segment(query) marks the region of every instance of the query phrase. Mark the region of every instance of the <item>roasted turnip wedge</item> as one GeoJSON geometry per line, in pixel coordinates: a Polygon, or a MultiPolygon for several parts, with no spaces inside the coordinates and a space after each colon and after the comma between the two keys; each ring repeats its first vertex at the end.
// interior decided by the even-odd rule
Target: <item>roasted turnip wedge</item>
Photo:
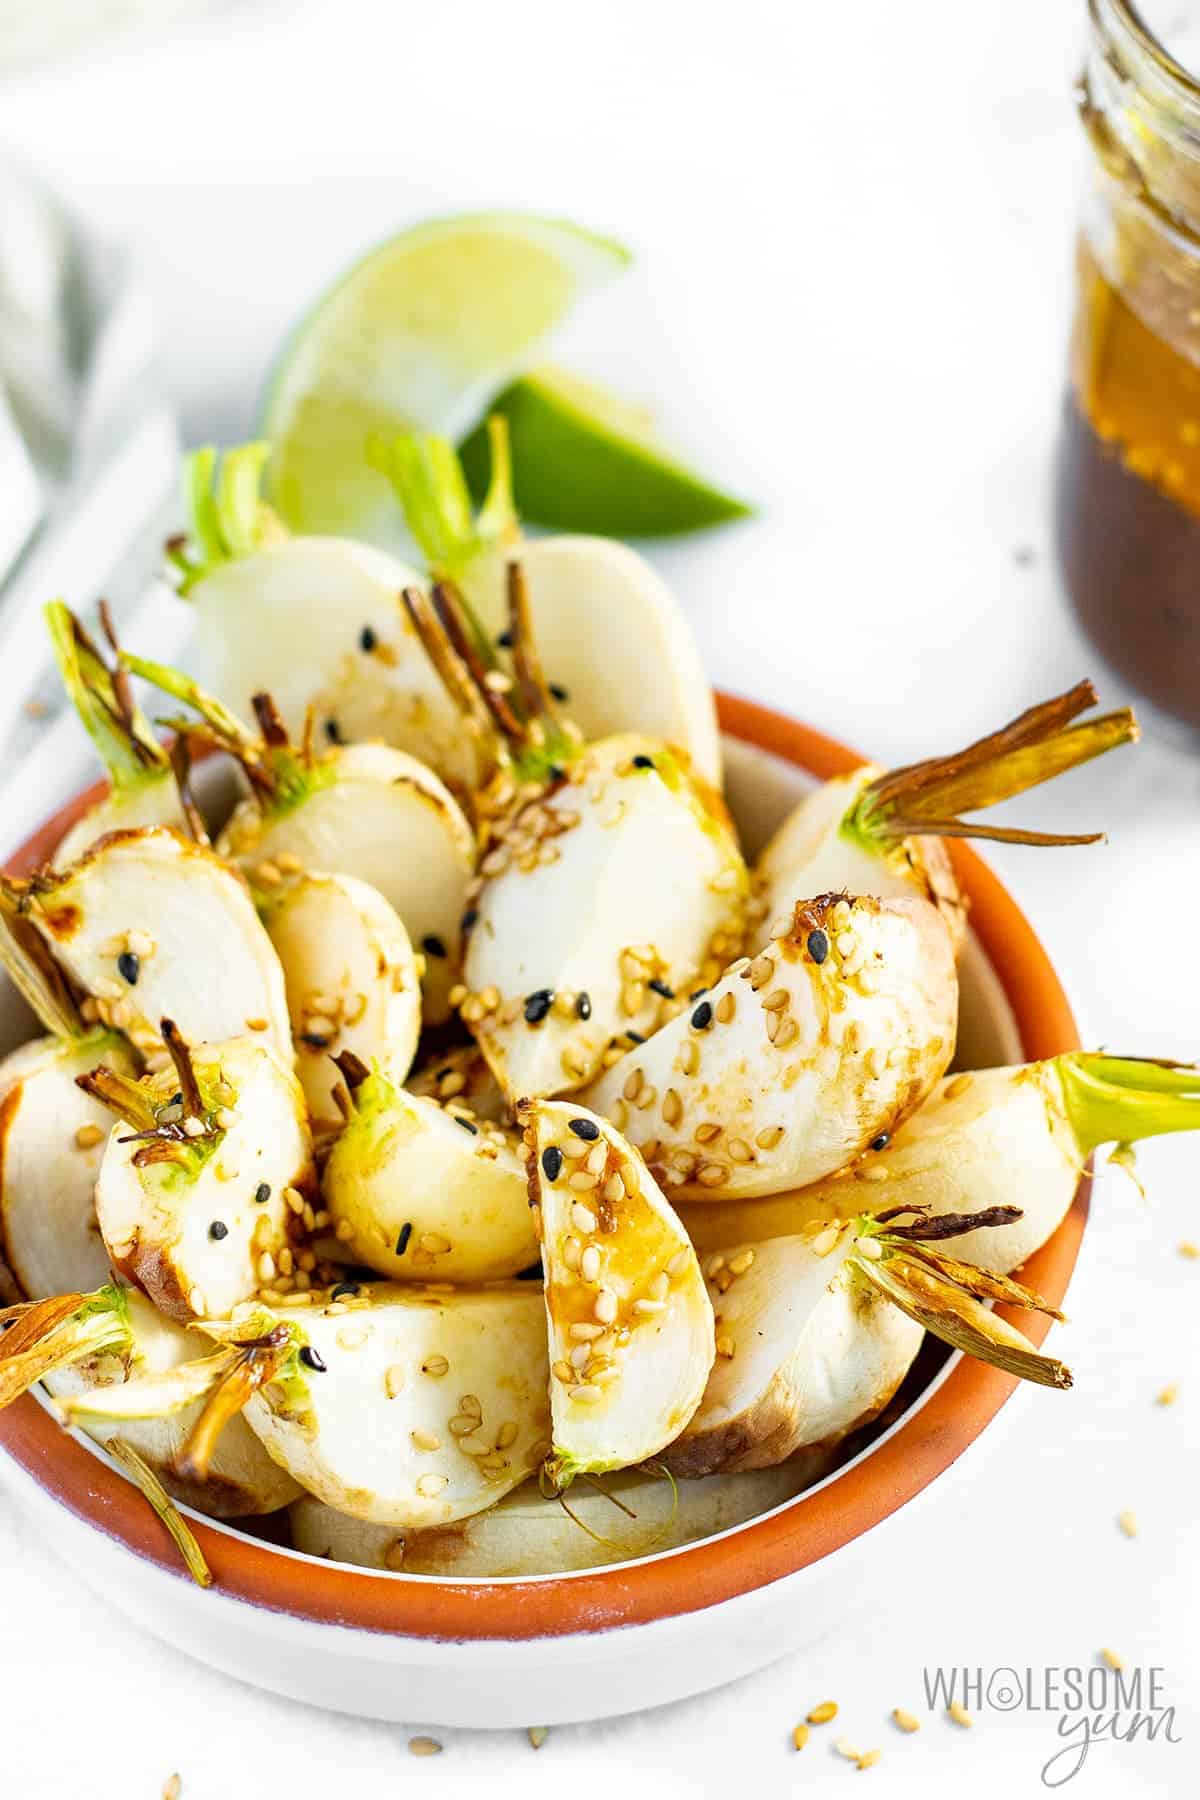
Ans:
{"type": "Polygon", "coordinates": [[[831,1445],[876,1416],[892,1397],[916,1355],[925,1328],[957,1347],[1027,1379],[1057,1388],[1070,1387],[1072,1378],[1062,1364],[1035,1351],[1023,1336],[981,1304],[981,1299],[998,1299],[1062,1316],[1032,1291],[945,1255],[936,1242],[963,1232],[1011,1222],[1018,1209],[1003,1206],[991,1213],[929,1219],[903,1208],[819,1226],[808,1234],[740,1246],[708,1258],[705,1267],[716,1319],[717,1359],[700,1407],[663,1460],[674,1473],[689,1476],[774,1465],[803,1446],[831,1445]]]}
{"type": "Polygon", "coordinates": [[[935,910],[921,897],[881,901],[828,894],[796,905],[765,950],[752,960],[743,959],[645,1044],[630,1051],[587,1090],[587,1103],[613,1120],[645,1157],[656,1177],[681,1197],[719,1199],[775,1193],[831,1174],[916,1107],[943,1073],[952,1055],[956,1032],[957,984],[950,940],[935,910]]]}
{"type": "Polygon", "coordinates": [[[5,1298],[39,1299],[69,1291],[87,1291],[109,1280],[110,1266],[95,1217],[94,1188],[109,1122],[106,1112],[76,1086],[77,1077],[103,1063],[118,1077],[133,1078],[137,1064],[123,1037],[84,1025],[73,992],[36,931],[0,891],[0,962],[50,1034],[22,1046],[0,1062],[0,1293],[5,1298]]]}
{"type": "Polygon", "coordinates": [[[322,1183],[324,1200],[346,1253],[380,1273],[398,1279],[476,1282],[516,1275],[537,1262],[538,1248],[517,1140],[497,1127],[477,1120],[455,1099],[443,1103],[404,1091],[380,1069],[370,1073],[350,1055],[337,1060],[353,1097],[346,1123],[326,1162],[322,1183]]]}
{"type": "Polygon", "coordinates": [[[475,846],[472,831],[455,800],[431,769],[403,751],[380,744],[333,745],[318,755],[307,740],[294,748],[268,694],[256,694],[253,704],[262,735],[256,736],[186,676],[167,667],[127,655],[127,667],[200,713],[203,726],[172,720],[181,732],[220,746],[238,761],[251,789],[218,841],[218,850],[242,867],[258,894],[267,895],[296,870],[350,875],[375,887],[399,915],[413,943],[425,957],[424,1006],[427,1022],[436,1023],[448,1016],[447,994],[455,978],[465,896],[474,868],[475,846]]]}
{"type": "Polygon", "coordinates": [[[172,1495],[214,1517],[232,1517],[273,1512],[297,1497],[301,1490],[271,1459],[241,1417],[232,1419],[212,1457],[204,1480],[185,1479],[176,1472],[175,1460],[200,1418],[205,1396],[214,1381],[211,1341],[166,1319],[137,1291],[110,1284],[92,1293],[69,1294],[31,1306],[9,1309],[13,1322],[0,1340],[0,1408],[40,1379],[55,1398],[64,1423],[79,1426],[103,1446],[118,1437],[142,1455],[172,1495]]]}
{"type": "MultiPolygon", "coordinates": [[[[104,764],[110,780],[110,792],[94,805],[69,829],[56,848],[55,866],[66,867],[97,839],[112,830],[159,825],[183,825],[184,815],[170,759],[132,698],[127,678],[118,665],[111,669],[83,627],[62,601],[55,601],[44,610],[63,685],[104,764]]],[[[119,653],[108,607],[100,602],[101,619],[115,655],[119,653]]]]}
{"type": "Polygon", "coordinates": [[[480,741],[490,743],[495,775],[477,799],[486,847],[471,907],[460,1007],[510,1100],[570,1090],[595,1073],[616,1037],[644,1036],[679,1006],[675,995],[710,979],[741,945],[747,877],[721,798],[689,772],[685,759],[653,738],[629,735],[583,747],[572,727],[558,719],[553,698],[540,677],[520,564],[509,567],[511,633],[518,685],[484,666],[473,647],[470,627],[453,592],[435,586],[433,602],[411,589],[404,595],[425,642],[480,741]]]}
{"type": "Polygon", "coordinates": [[[283,968],[299,1074],[315,1128],[342,1120],[333,1096],[338,1079],[330,1057],[347,1050],[368,1065],[375,1062],[398,1083],[404,1081],[416,1050],[421,1025],[420,974],[408,935],[396,911],[377,890],[352,875],[303,873],[286,877],[261,898],[260,915],[283,968]]]}
{"type": "Polygon", "coordinates": [[[412,1530],[440,1526],[490,1506],[539,1467],[549,1445],[544,1310],[537,1289],[518,1283],[451,1291],[381,1283],[300,1311],[250,1307],[233,1323],[205,1328],[229,1349],[232,1366],[216,1386],[180,1466],[184,1474],[203,1475],[224,1423],[240,1409],[271,1455],[319,1500],[358,1518],[412,1530]]]}
{"type": "Polygon", "coordinates": [[[825,783],[796,807],[763,850],[754,873],[764,922],[788,911],[798,895],[838,890],[884,897],[920,893],[939,907],[958,945],[965,931],[965,905],[941,837],[971,837],[1035,845],[1080,845],[1101,841],[1103,833],[1069,836],[970,823],[960,816],[997,804],[1138,737],[1138,726],[1129,708],[1076,724],[1071,722],[1098,701],[1094,688],[1086,680],[1064,694],[1030,709],[1005,727],[957,753],[884,773],[869,765],[825,783]]]}
{"type": "Polygon", "coordinates": [[[241,877],[210,850],[165,827],[109,833],[60,874],[38,873],[25,882],[0,877],[0,905],[11,933],[32,924],[67,977],[88,996],[81,1008],[84,1016],[125,1032],[154,1068],[168,1061],[156,1033],[160,1017],[172,1017],[190,1042],[225,1040],[249,1030],[260,1034],[290,1060],[291,1038],[282,971],[241,877]]]}
{"type": "Polygon", "coordinates": [[[79,1085],[117,1114],[95,1185],[97,1218],[113,1266],[172,1319],[223,1318],[290,1264],[298,1216],[317,1186],[303,1092],[293,1072],[268,1044],[246,1037],[190,1050],[169,1019],[160,1026],[174,1069],[133,1083],[102,1067],[79,1078],[79,1085]]]}
{"type": "Polygon", "coordinates": [[[640,1158],[606,1121],[568,1102],[523,1102],[520,1108],[530,1195],[538,1207],[550,1349],[553,1448],[547,1474],[561,1489],[579,1475],[628,1467],[651,1458],[677,1437],[700,1401],[714,1358],[713,1316],[694,1248],[640,1158]]]}
{"type": "Polygon", "coordinates": [[[721,761],[712,694],[691,629],[679,603],[650,563],[630,547],[607,537],[576,535],[521,539],[512,498],[507,431],[503,418],[489,420],[492,466],[490,490],[477,520],[454,447],[437,437],[410,437],[371,446],[373,464],[391,481],[434,577],[457,583],[487,639],[506,648],[509,565],[519,559],[528,588],[533,625],[545,668],[588,741],[623,732],[643,733],[684,749],[701,777],[715,785],[721,780],[721,761]]]}
{"type": "Polygon", "coordinates": [[[703,1252],[795,1233],[810,1223],[844,1217],[862,1204],[864,1192],[935,1215],[992,1210],[1014,1194],[1020,1196],[1021,1215],[1002,1225],[960,1236],[954,1250],[966,1261],[1002,1274],[1016,1269],[1053,1234],[1072,1203],[1088,1155],[1105,1143],[1125,1145],[1163,1133],[1200,1129],[1200,1071],[1194,1067],[1074,1052],[1046,1062],[961,1073],[944,1078],[923,1105],[891,1134],[883,1133],[859,1160],[830,1179],[764,1200],[683,1207],[684,1223],[703,1252]]]}
{"type": "Polygon", "coordinates": [[[289,731],[299,740],[311,709],[323,733],[333,732],[344,742],[377,737],[428,763],[445,778],[469,784],[476,776],[472,745],[461,733],[456,713],[426,659],[399,601],[401,590],[420,578],[413,569],[372,547],[339,537],[291,536],[259,498],[259,479],[269,446],[249,443],[218,458],[211,447],[194,452],[187,461],[191,532],[167,545],[175,585],[194,608],[197,629],[190,652],[200,679],[227,697],[237,713],[248,714],[254,694],[269,688],[289,731]]]}
{"type": "Polygon", "coordinates": [[[676,1482],[660,1473],[622,1472],[576,1484],[568,1498],[542,1495],[535,1483],[526,1483],[488,1510],[447,1528],[398,1535],[392,1528],[367,1524],[336,1512],[308,1496],[295,1501],[290,1513],[294,1548],[307,1554],[366,1567],[450,1578],[539,1576],[602,1566],[670,1550],[729,1529],[786,1502],[825,1474],[833,1458],[820,1451],[809,1451],[779,1467],[711,1480],[676,1482]]]}
{"type": "Polygon", "coordinates": [[[134,1059],[122,1037],[99,1030],[76,1038],[44,1037],[22,1047],[0,1063],[0,1259],[9,1269],[23,1295],[32,1300],[74,1291],[87,1292],[109,1280],[110,1260],[99,1233],[94,1200],[96,1179],[111,1120],[105,1109],[76,1086],[77,1077],[103,1065],[128,1080],[137,1074],[134,1059]]]}

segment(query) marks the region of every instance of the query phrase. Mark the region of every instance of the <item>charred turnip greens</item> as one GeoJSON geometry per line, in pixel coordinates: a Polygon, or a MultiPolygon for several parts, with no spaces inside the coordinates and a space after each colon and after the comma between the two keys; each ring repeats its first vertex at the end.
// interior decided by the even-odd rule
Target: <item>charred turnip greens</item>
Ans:
{"type": "Polygon", "coordinates": [[[292,1508],[294,1541],[312,1553],[414,1572],[547,1574],[689,1541],[778,1502],[828,1466],[832,1448],[891,1403],[927,1332],[1033,1382],[1064,1389],[1072,1379],[987,1302],[1060,1314],[1011,1275],[1057,1228],[1095,1147],[1200,1126],[1200,1074],[1185,1066],[1078,1053],[1022,1068],[952,1072],[965,909],[942,839],[963,834],[1067,845],[1094,840],[975,825],[963,817],[1137,736],[1128,712],[1079,721],[1096,697],[1086,682],[958,753],[885,774],[868,767],[815,789],[748,868],[724,802],[713,704],[683,612],[642,557],[599,537],[523,539],[513,511],[505,434],[494,425],[491,490],[476,516],[453,448],[429,436],[370,444],[413,532],[425,573],[348,539],[291,537],[258,496],[263,446],[190,459],[191,531],[168,546],[176,582],[196,611],[206,686],[119,647],[104,613],[105,653],[61,602],[47,616],[65,684],[107,767],[113,791],[70,829],[52,866],[0,882],[0,956],[47,1032],[0,1064],[0,1255],[13,1302],[0,1316],[0,1405],[41,1381],[64,1419],[112,1447],[203,1572],[167,1494],[221,1517],[292,1508]],[[246,796],[210,839],[187,781],[194,749],[232,757],[246,796]],[[135,677],[186,708],[166,749],[133,698],[135,677]]]}

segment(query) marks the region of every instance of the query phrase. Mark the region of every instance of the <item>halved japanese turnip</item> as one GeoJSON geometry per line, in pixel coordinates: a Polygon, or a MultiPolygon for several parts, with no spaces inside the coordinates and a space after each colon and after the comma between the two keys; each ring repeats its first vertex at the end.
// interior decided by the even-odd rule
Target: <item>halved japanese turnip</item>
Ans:
{"type": "Polygon", "coordinates": [[[1017,1209],[1002,1208],[964,1220],[915,1218],[903,1224],[889,1211],[874,1218],[863,1215],[795,1236],[739,1246],[707,1258],[705,1268],[716,1319],[717,1357],[701,1405],[662,1460],[676,1474],[690,1476],[775,1465],[801,1447],[833,1444],[877,1415],[892,1397],[916,1355],[925,1327],[955,1346],[1034,1382],[1060,1388],[1072,1385],[1064,1365],[1035,1351],[1026,1339],[980,1303],[981,1298],[1002,1299],[1061,1316],[1035,1293],[946,1255],[935,1243],[965,1230],[1005,1224],[1017,1209]]]}
{"type": "Polygon", "coordinates": [[[459,730],[457,716],[426,659],[398,597],[418,576],[413,569],[375,548],[343,537],[291,536],[259,500],[258,481],[268,446],[251,444],[226,452],[219,466],[212,448],[193,452],[187,467],[192,513],[190,538],[168,546],[177,586],[195,609],[196,631],[189,653],[199,679],[228,698],[235,711],[248,715],[255,693],[270,689],[288,729],[298,742],[311,710],[323,734],[332,731],[343,742],[377,737],[428,763],[445,778],[470,784],[476,775],[472,747],[459,730]]]}
{"type": "Polygon", "coordinates": [[[266,892],[260,903],[260,915],[283,968],[299,1075],[315,1126],[342,1121],[333,1095],[339,1079],[331,1057],[346,1050],[368,1065],[375,1063],[396,1082],[404,1081],[415,1053],[421,1025],[420,974],[408,935],[394,908],[374,888],[352,876],[300,872],[266,892]]]}
{"type": "Polygon", "coordinates": [[[965,905],[941,837],[972,837],[1039,845],[1075,845],[1099,842],[1102,834],[1067,836],[969,823],[959,816],[997,804],[1138,737],[1137,722],[1127,708],[1081,723],[1071,723],[1098,700],[1092,684],[1082,681],[1072,690],[1030,710],[1006,726],[958,753],[885,773],[870,765],[822,784],[792,811],[762,852],[754,873],[766,921],[789,909],[797,897],[840,890],[886,897],[921,894],[939,907],[958,946],[965,930],[965,905]]]}
{"type": "Polygon", "coordinates": [[[110,1284],[91,1294],[74,1293],[15,1310],[15,1321],[0,1339],[0,1407],[40,1379],[55,1399],[60,1416],[104,1446],[119,1437],[143,1457],[172,1495],[215,1518],[275,1512],[302,1491],[269,1457],[241,1418],[232,1419],[202,1481],[182,1478],[174,1461],[198,1422],[211,1381],[212,1342],[166,1319],[137,1291],[110,1284]]]}
{"type": "Polygon", "coordinates": [[[288,1263],[298,1215],[289,1199],[310,1200],[317,1187],[307,1113],[299,1081],[270,1045],[248,1037],[189,1050],[168,1019],[160,1026],[175,1069],[134,1084],[100,1068],[79,1080],[124,1121],[113,1126],[96,1183],[96,1211],[104,1242],[115,1268],[149,1295],[159,1309],[176,1321],[228,1317],[234,1306],[271,1283],[281,1262],[288,1263]]]}
{"type": "Polygon", "coordinates": [[[324,1200],[347,1254],[384,1275],[401,1280],[472,1282],[512,1276],[537,1263],[538,1247],[517,1139],[477,1118],[453,1098],[444,1103],[407,1092],[380,1070],[369,1073],[344,1058],[341,1065],[352,1093],[352,1109],[327,1161],[321,1182],[324,1200]]]}
{"type": "Polygon", "coordinates": [[[677,995],[711,979],[741,944],[747,879],[732,827],[718,795],[690,773],[682,757],[650,737],[627,735],[585,747],[555,712],[555,702],[541,679],[520,567],[513,564],[509,589],[518,690],[501,689],[472,650],[469,627],[452,593],[436,589],[433,605],[416,592],[405,595],[427,643],[480,739],[491,731],[496,774],[477,800],[485,831],[485,850],[472,900],[460,1008],[510,1100],[570,1090],[594,1075],[614,1040],[645,1036],[678,1006],[677,995]]]}
{"type": "Polygon", "coordinates": [[[975,1230],[957,1238],[956,1253],[970,1263],[1003,1274],[1018,1268],[1052,1235],[1073,1201],[1088,1155],[1104,1143],[1128,1144],[1163,1133],[1200,1129],[1200,1071],[1191,1066],[1073,1052],[1047,1062],[961,1073],[944,1078],[921,1107],[891,1133],[885,1133],[855,1162],[831,1178],[767,1199],[682,1208],[688,1230],[702,1252],[793,1234],[812,1222],[847,1217],[866,1203],[907,1206],[934,1215],[984,1212],[1019,1197],[1021,1214],[1002,1226],[975,1230]]]}
{"type": "Polygon", "coordinates": [[[648,560],[628,546],[606,537],[578,535],[521,538],[513,507],[505,421],[489,420],[493,477],[484,507],[475,520],[460,464],[451,445],[434,437],[409,437],[371,447],[374,465],[390,479],[434,578],[455,581],[489,642],[506,649],[509,565],[519,561],[527,584],[533,627],[547,674],[588,740],[626,732],[643,733],[684,750],[701,776],[715,785],[721,781],[721,760],[712,693],[691,628],[677,599],[648,560]]]}
{"type": "Polygon", "coordinates": [[[99,1030],[74,1039],[43,1037],[22,1047],[0,1062],[0,1260],[9,1268],[21,1292],[30,1300],[98,1288],[110,1278],[110,1260],[99,1232],[94,1203],[95,1184],[111,1120],[105,1109],[76,1086],[76,1078],[102,1064],[127,1079],[136,1075],[135,1059],[119,1035],[99,1030]]]}
{"type": "Polygon", "coordinates": [[[274,1372],[248,1393],[242,1361],[214,1392],[181,1467],[203,1475],[209,1450],[232,1412],[241,1409],[272,1457],[323,1503],[358,1518],[412,1530],[441,1526],[490,1506],[539,1467],[549,1442],[544,1311],[537,1289],[518,1283],[451,1291],[382,1283],[299,1310],[253,1307],[231,1325],[206,1328],[231,1350],[251,1337],[250,1355],[270,1357],[274,1372]]]}
{"type": "Polygon", "coordinates": [[[425,956],[424,1009],[428,1023],[437,1023],[448,1015],[447,994],[456,977],[465,894],[474,869],[476,841],[454,797],[429,767],[402,751],[380,744],[333,745],[318,755],[307,738],[294,747],[270,696],[260,692],[253,700],[261,735],[255,735],[218,701],[177,670],[126,655],[127,667],[196,710],[204,723],[192,725],[185,719],[171,721],[181,732],[221,747],[237,759],[252,792],[234,813],[218,841],[218,850],[242,867],[258,894],[268,896],[289,874],[300,870],[353,876],[374,887],[397,912],[415,948],[425,956]]]}
{"type": "Polygon", "coordinates": [[[57,874],[38,874],[24,882],[5,881],[6,907],[13,918],[34,925],[57,964],[88,997],[82,1012],[124,1032],[160,1066],[166,1061],[158,1041],[158,1021],[164,1016],[173,1018],[189,1042],[221,1041],[251,1030],[291,1059],[291,1038],[282,971],[241,877],[212,851],[165,827],[111,833],[91,846],[71,867],[57,874]]]}
{"type": "Polygon", "coordinates": [[[520,1108],[530,1193],[538,1204],[550,1349],[553,1448],[548,1472],[560,1487],[581,1475],[628,1467],[652,1457],[678,1436],[699,1403],[714,1358],[713,1316],[694,1249],[639,1155],[602,1119],[570,1102],[524,1102],[520,1108]]]}
{"type": "Polygon", "coordinates": [[[560,1496],[546,1496],[530,1481],[487,1510],[444,1528],[398,1534],[391,1527],[368,1524],[338,1513],[307,1495],[293,1503],[290,1515],[294,1548],[307,1554],[354,1565],[446,1578],[533,1577],[591,1568],[661,1553],[735,1527],[791,1499],[826,1473],[832,1459],[821,1451],[809,1451],[774,1469],[699,1481],[676,1482],[658,1474],[627,1470],[575,1484],[566,1503],[560,1496]]]}
{"type": "Polygon", "coordinates": [[[882,901],[829,894],[795,906],[756,959],[743,959],[642,1046],[630,1051],[587,1090],[587,1102],[612,1120],[645,1155],[653,1173],[681,1197],[719,1199],[776,1193],[831,1174],[913,1110],[942,1075],[953,1053],[957,1015],[957,982],[949,934],[929,902],[916,897],[882,901]]]}

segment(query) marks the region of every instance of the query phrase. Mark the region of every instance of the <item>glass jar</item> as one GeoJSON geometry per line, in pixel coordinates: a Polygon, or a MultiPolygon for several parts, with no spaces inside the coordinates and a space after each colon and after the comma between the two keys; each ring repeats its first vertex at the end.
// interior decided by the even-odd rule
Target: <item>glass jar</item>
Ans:
{"type": "Polygon", "coordinates": [[[1112,668],[1164,714],[1200,732],[1200,85],[1156,38],[1130,0],[1089,0],[1090,40],[1078,101],[1092,151],[1091,176],[1077,250],[1077,300],[1056,484],[1056,533],[1061,569],[1071,601],[1087,634],[1112,668]]]}

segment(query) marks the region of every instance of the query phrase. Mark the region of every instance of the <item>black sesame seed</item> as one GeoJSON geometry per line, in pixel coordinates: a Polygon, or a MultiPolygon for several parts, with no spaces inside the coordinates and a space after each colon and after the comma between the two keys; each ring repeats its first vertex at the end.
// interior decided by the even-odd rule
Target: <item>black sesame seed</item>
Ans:
{"type": "Polygon", "coordinates": [[[689,1001],[693,1002],[698,1000],[710,990],[706,987],[702,987],[691,992],[688,997],[689,1001]]]}
{"type": "Polygon", "coordinates": [[[555,1146],[549,1146],[542,1153],[541,1161],[544,1174],[551,1183],[555,1182],[561,1172],[564,1160],[561,1150],[555,1146]]]}
{"type": "Polygon", "coordinates": [[[600,1137],[600,1129],[592,1120],[580,1117],[569,1120],[569,1128],[578,1138],[592,1143],[600,1137]]]}
{"type": "Polygon", "coordinates": [[[543,1269],[540,1261],[518,1272],[516,1279],[524,1281],[534,1281],[543,1279],[543,1269]]]}
{"type": "Polygon", "coordinates": [[[140,970],[140,960],[137,954],[126,949],[118,955],[117,962],[118,971],[124,980],[131,986],[137,983],[140,970]]]}
{"type": "Polygon", "coordinates": [[[208,1236],[215,1241],[222,1241],[228,1234],[228,1227],[222,1220],[215,1220],[210,1224],[208,1236]]]}
{"type": "Polygon", "coordinates": [[[706,1029],[711,1025],[713,1017],[713,1007],[708,1001],[702,1001],[692,1013],[690,1022],[693,1028],[700,1030],[706,1029]]]}
{"type": "Polygon", "coordinates": [[[470,1120],[457,1114],[451,1114],[456,1124],[472,1135],[478,1135],[478,1127],[470,1120]]]}
{"type": "Polygon", "coordinates": [[[359,638],[359,644],[362,651],[369,654],[377,647],[377,636],[373,628],[368,625],[362,628],[359,638]]]}
{"type": "Polygon", "coordinates": [[[829,953],[829,940],[827,935],[823,930],[817,929],[810,932],[807,939],[807,950],[813,961],[819,965],[824,963],[829,953]]]}
{"type": "Polygon", "coordinates": [[[316,1033],[304,1032],[297,1034],[300,1041],[311,1048],[320,1049],[326,1048],[331,1040],[327,1037],[316,1033]]]}
{"type": "Polygon", "coordinates": [[[182,1092],[178,1091],[172,1095],[169,1104],[173,1106],[182,1104],[182,1092]]]}
{"type": "Polygon", "coordinates": [[[423,951],[436,958],[446,958],[447,950],[442,938],[434,934],[428,934],[422,938],[421,943],[423,951]]]}
{"type": "Polygon", "coordinates": [[[549,690],[553,698],[560,702],[567,702],[569,699],[569,693],[567,689],[559,684],[551,682],[549,685],[549,690]]]}
{"type": "Polygon", "coordinates": [[[510,631],[506,630],[498,634],[496,640],[497,646],[504,649],[511,649],[513,644],[512,635],[510,631]]]}
{"type": "Polygon", "coordinates": [[[548,766],[548,774],[551,780],[558,781],[566,780],[566,771],[562,764],[553,763],[548,766]]]}
{"type": "Polygon", "coordinates": [[[654,764],[652,758],[643,754],[637,754],[633,759],[633,767],[639,769],[645,770],[654,768],[654,764]]]}
{"type": "Polygon", "coordinates": [[[359,1296],[361,1289],[359,1283],[347,1281],[339,1283],[333,1288],[330,1297],[333,1302],[343,1298],[359,1296]]]}
{"type": "Polygon", "coordinates": [[[324,730],[327,740],[333,744],[342,744],[341,727],[335,717],[324,720],[324,730]]]}
{"type": "Polygon", "coordinates": [[[469,908],[463,913],[460,923],[460,927],[463,933],[469,932],[477,922],[478,918],[478,910],[474,908],[469,908]]]}
{"type": "Polygon", "coordinates": [[[585,1021],[591,1018],[592,1011],[592,1005],[589,993],[585,991],[580,991],[575,1000],[575,1013],[578,1018],[585,1021]]]}
{"type": "Polygon", "coordinates": [[[539,1025],[547,1016],[551,1009],[554,999],[553,989],[541,989],[533,992],[527,997],[524,1008],[524,1018],[529,1025],[539,1025]]]}
{"type": "Polygon", "coordinates": [[[405,1222],[401,1229],[396,1242],[395,1251],[396,1256],[403,1256],[407,1248],[412,1233],[413,1227],[411,1222],[405,1222]]]}
{"type": "Polygon", "coordinates": [[[644,1035],[632,1030],[627,1030],[624,1035],[629,1040],[634,1044],[643,1044],[646,1040],[644,1035]]]}
{"type": "Polygon", "coordinates": [[[327,1367],[319,1353],[309,1345],[303,1345],[299,1351],[299,1361],[315,1372],[327,1372],[327,1367]]]}
{"type": "Polygon", "coordinates": [[[656,978],[649,981],[648,985],[651,990],[663,997],[669,999],[675,999],[675,992],[665,981],[656,978]]]}
{"type": "Polygon", "coordinates": [[[882,1151],[890,1141],[890,1134],[886,1131],[880,1134],[871,1143],[871,1149],[875,1151],[882,1151]]]}
{"type": "Polygon", "coordinates": [[[255,1202],[260,1205],[265,1203],[269,1200],[271,1193],[271,1188],[268,1183],[263,1182],[258,1185],[255,1194],[255,1202]]]}

